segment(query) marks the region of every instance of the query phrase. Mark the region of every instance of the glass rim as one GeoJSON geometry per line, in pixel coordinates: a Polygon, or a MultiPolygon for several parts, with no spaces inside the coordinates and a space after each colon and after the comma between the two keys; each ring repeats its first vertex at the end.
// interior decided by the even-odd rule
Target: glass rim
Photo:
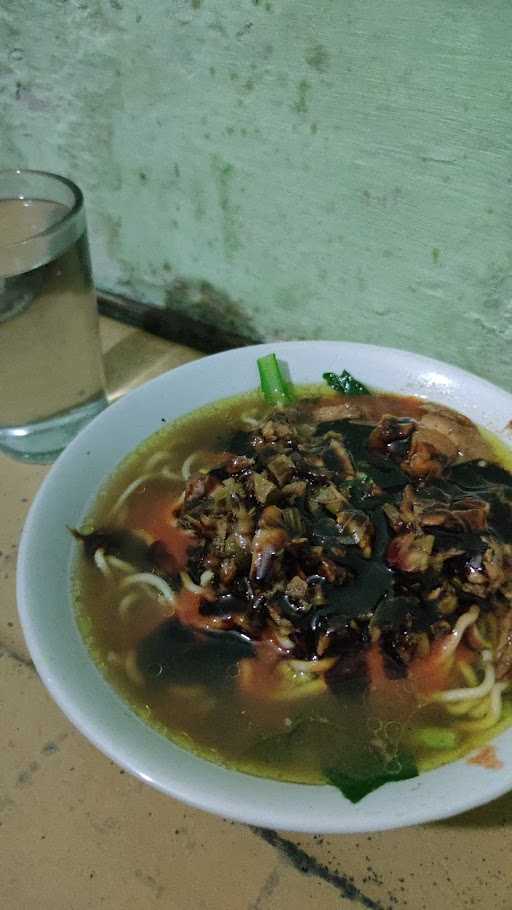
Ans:
{"type": "MultiPolygon", "coordinates": [[[[74,201],[72,207],[50,226],[21,240],[5,243],[0,239],[0,249],[21,247],[41,237],[50,236],[61,228],[68,222],[72,222],[74,218],[82,212],[84,207],[84,197],[80,188],[70,179],[58,174],[41,170],[20,168],[0,169],[0,183],[3,178],[24,175],[28,177],[34,176],[46,178],[65,185],[73,193],[74,201]]],[[[0,201],[4,198],[27,198],[24,196],[0,197],[0,201]]]]}

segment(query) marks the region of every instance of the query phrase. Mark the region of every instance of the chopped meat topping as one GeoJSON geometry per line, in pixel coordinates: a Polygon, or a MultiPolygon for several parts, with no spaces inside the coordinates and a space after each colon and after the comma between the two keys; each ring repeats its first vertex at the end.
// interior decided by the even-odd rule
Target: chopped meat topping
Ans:
{"type": "MultiPolygon", "coordinates": [[[[189,560],[191,577],[198,580],[207,570],[210,600],[215,604],[237,604],[236,610],[224,608],[223,626],[268,643],[298,659],[317,659],[342,653],[347,635],[355,656],[378,639],[387,656],[383,666],[400,675],[415,657],[428,655],[432,641],[453,628],[470,603],[511,605],[502,611],[499,652],[501,674],[512,673],[512,584],[512,538],[503,539],[503,524],[512,518],[512,501],[499,479],[484,479],[491,452],[473,424],[464,417],[418,400],[366,395],[355,400],[343,396],[276,411],[244,435],[243,456],[226,453],[222,465],[189,478],[177,523],[194,534],[189,560]],[[479,461],[464,461],[466,453],[478,455],[479,461]]],[[[348,670],[329,673],[337,686],[348,670]]]]}

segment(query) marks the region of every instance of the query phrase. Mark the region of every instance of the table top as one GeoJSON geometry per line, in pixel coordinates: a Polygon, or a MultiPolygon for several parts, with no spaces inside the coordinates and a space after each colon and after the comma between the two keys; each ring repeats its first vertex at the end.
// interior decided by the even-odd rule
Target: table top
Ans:
{"type": "MultiPolygon", "coordinates": [[[[149,788],[117,767],[77,732],[48,696],[31,663],[18,622],[15,599],[15,570],[18,541],[27,510],[49,467],[12,461],[0,455],[0,744],[0,888],[4,910],[30,910],[34,907],[62,910],[157,908],[207,910],[355,910],[360,907],[378,910],[487,907],[497,910],[512,910],[508,851],[512,846],[512,793],[489,805],[444,822],[377,834],[346,836],[305,836],[248,827],[192,809],[149,788]]],[[[103,318],[100,325],[112,398],[164,370],[200,356],[198,352],[103,318]]]]}

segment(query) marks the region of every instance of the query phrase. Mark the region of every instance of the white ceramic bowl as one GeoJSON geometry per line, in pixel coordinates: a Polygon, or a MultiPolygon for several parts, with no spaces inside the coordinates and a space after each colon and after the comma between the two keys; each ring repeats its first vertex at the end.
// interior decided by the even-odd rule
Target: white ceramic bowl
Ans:
{"type": "Polygon", "coordinates": [[[76,626],[70,587],[70,570],[75,548],[66,526],[78,526],[94,499],[98,487],[130,450],[168,421],[212,401],[255,388],[258,384],[256,357],[274,351],[287,363],[295,382],[319,382],[325,370],[340,372],[344,367],[370,386],[392,391],[417,394],[456,408],[508,442],[506,426],[512,415],[512,396],[487,382],[449,365],[399,350],[347,343],[321,341],[276,343],[233,350],[184,365],[144,385],[104,411],[80,433],[55,463],[34,501],[23,532],[18,565],[18,605],[25,637],[40,677],[59,706],[82,733],[118,764],[158,789],[188,803],[240,821],[268,827],[309,832],[362,832],[397,827],[447,817],[494,799],[512,787],[512,728],[493,741],[504,767],[493,771],[461,760],[408,781],[387,784],[354,806],[332,787],[290,784],[261,779],[214,765],[174,745],[142,722],[105,680],[89,656],[76,626]]]}

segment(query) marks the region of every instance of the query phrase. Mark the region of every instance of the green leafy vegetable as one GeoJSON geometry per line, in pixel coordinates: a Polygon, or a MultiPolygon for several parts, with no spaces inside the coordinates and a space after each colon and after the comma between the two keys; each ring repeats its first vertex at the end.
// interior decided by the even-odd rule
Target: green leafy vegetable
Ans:
{"type": "Polygon", "coordinates": [[[419,632],[427,631],[440,618],[436,603],[431,602],[423,603],[416,597],[406,596],[398,596],[394,597],[388,594],[379,603],[371,620],[370,628],[379,628],[383,631],[409,627],[412,631],[419,632]]]}
{"type": "MultiPolygon", "coordinates": [[[[300,755],[313,735],[317,736],[320,729],[329,729],[332,736],[333,724],[325,718],[321,717],[299,715],[292,718],[289,726],[284,732],[278,733],[263,734],[257,740],[246,752],[247,757],[269,764],[274,765],[282,762],[288,763],[292,754],[300,755]]],[[[338,732],[334,726],[334,733],[338,732]]]]}
{"type": "Polygon", "coordinates": [[[319,424],[315,431],[315,436],[322,436],[328,432],[340,433],[346,446],[352,455],[357,459],[367,456],[369,437],[373,429],[373,425],[355,423],[348,419],[325,421],[319,424]]]}
{"type": "Polygon", "coordinates": [[[273,353],[257,359],[257,363],[260,377],[260,384],[262,393],[268,404],[275,406],[284,406],[292,403],[295,397],[292,388],[291,383],[287,381],[282,372],[278,361],[276,355],[273,353]]]}
{"type": "Polygon", "coordinates": [[[249,434],[244,430],[238,430],[234,432],[222,433],[217,436],[216,443],[219,451],[224,450],[233,454],[246,455],[250,455],[252,451],[249,434]]]}
{"type": "Polygon", "coordinates": [[[351,559],[348,555],[345,559],[341,560],[342,564],[350,564],[350,568],[359,573],[356,578],[342,586],[326,583],[322,585],[328,606],[320,608],[317,612],[318,617],[331,615],[350,619],[365,618],[371,615],[383,596],[390,594],[393,588],[393,576],[391,571],[377,560],[366,560],[356,557],[351,559]]]}
{"type": "Polygon", "coordinates": [[[254,656],[252,645],[239,634],[228,631],[203,633],[194,631],[172,618],[161,623],[145,638],[138,642],[136,656],[138,669],[150,683],[178,683],[184,679],[192,684],[201,683],[210,684],[216,680],[227,679],[240,659],[254,656]]]}
{"type": "Polygon", "coordinates": [[[289,757],[292,741],[299,732],[303,732],[303,728],[307,721],[307,717],[299,716],[292,719],[289,726],[284,732],[276,733],[262,734],[249,750],[253,757],[256,757],[273,760],[289,757]]]}
{"type": "Polygon", "coordinates": [[[370,391],[366,386],[356,379],[345,369],[341,374],[337,374],[330,372],[323,373],[323,378],[330,388],[337,392],[347,395],[369,395],[370,391]]]}
{"type": "Polygon", "coordinates": [[[348,493],[355,508],[370,513],[379,506],[388,501],[393,501],[393,497],[388,494],[383,494],[375,495],[373,479],[363,471],[358,471],[357,476],[343,482],[342,486],[348,493]]]}
{"type": "Polygon", "coordinates": [[[370,461],[361,461],[358,465],[358,469],[370,476],[373,481],[385,490],[402,488],[410,482],[410,478],[395,464],[391,461],[379,456],[373,456],[370,461]]]}
{"type": "MultiPolygon", "coordinates": [[[[394,574],[382,559],[389,540],[389,529],[382,511],[378,510],[371,514],[376,533],[372,557],[366,560],[351,547],[344,555],[332,555],[336,562],[350,569],[354,577],[342,585],[324,582],[323,591],[328,605],[318,608],[315,614],[316,619],[320,620],[324,617],[336,617],[342,620],[370,617],[382,598],[387,595],[391,596],[394,588],[394,574]]],[[[336,523],[329,519],[323,519],[322,523],[317,522],[314,527],[314,534],[326,545],[344,542],[340,536],[334,537],[333,525],[337,529],[336,523]]]]}
{"type": "Polygon", "coordinates": [[[368,773],[348,772],[335,768],[325,769],[324,774],[327,782],[339,789],[342,794],[353,803],[357,803],[370,793],[387,783],[400,781],[413,778],[418,776],[418,770],[414,759],[408,752],[400,752],[393,762],[394,767],[387,771],[384,766],[372,773],[370,770],[368,773]]]}
{"type": "Polygon", "coordinates": [[[450,479],[464,490],[475,491],[484,491],[490,487],[501,486],[509,487],[512,486],[512,477],[510,473],[500,466],[495,464],[478,461],[469,461],[455,466],[451,471],[450,479]]]}

